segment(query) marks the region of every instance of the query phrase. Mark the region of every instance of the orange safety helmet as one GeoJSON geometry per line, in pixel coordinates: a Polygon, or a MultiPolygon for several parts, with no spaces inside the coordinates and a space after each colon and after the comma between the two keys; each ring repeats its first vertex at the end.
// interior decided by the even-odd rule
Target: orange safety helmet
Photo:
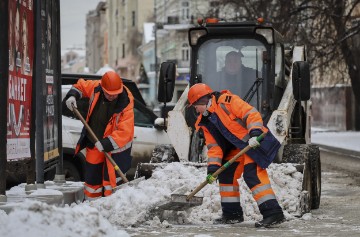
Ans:
{"type": "Polygon", "coordinates": [[[189,89],[188,96],[188,100],[190,104],[190,106],[192,105],[198,100],[204,96],[205,96],[213,92],[213,90],[207,85],[203,83],[199,83],[194,85],[189,89]]]}
{"type": "Polygon", "coordinates": [[[108,71],[102,76],[101,81],[101,85],[103,90],[110,95],[114,95],[119,94],[123,91],[123,84],[122,80],[119,75],[115,72],[111,71],[108,71]]]}

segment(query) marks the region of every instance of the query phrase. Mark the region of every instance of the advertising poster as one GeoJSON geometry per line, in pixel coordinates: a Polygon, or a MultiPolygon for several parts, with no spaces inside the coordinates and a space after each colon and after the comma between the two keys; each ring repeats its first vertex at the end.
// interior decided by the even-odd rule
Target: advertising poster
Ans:
{"type": "Polygon", "coordinates": [[[34,46],[34,17],[33,0],[9,0],[9,25],[8,29],[9,37],[9,70],[7,104],[7,159],[9,160],[29,158],[31,156],[30,151],[30,136],[31,114],[32,86],[33,80],[34,46]]]}
{"type": "Polygon", "coordinates": [[[56,36],[61,34],[58,31],[60,30],[56,28],[56,8],[54,0],[43,0],[41,5],[42,11],[41,17],[42,27],[42,44],[44,47],[42,51],[42,67],[45,68],[43,77],[43,82],[44,110],[43,118],[44,124],[44,159],[45,161],[59,156],[58,125],[59,109],[57,103],[58,98],[57,85],[59,78],[58,68],[56,67],[57,63],[57,51],[56,36]]]}

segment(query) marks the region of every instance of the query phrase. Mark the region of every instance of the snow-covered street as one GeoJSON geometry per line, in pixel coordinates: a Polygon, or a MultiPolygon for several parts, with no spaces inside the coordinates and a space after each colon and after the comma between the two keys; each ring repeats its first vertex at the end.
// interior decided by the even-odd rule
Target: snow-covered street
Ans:
{"type": "MultiPolygon", "coordinates": [[[[340,202],[343,196],[347,196],[349,203],[345,203],[350,212],[359,210],[360,204],[353,196],[360,192],[359,184],[352,180],[345,174],[330,170],[323,171],[322,198],[320,208],[299,218],[299,197],[301,190],[301,183],[302,175],[292,164],[272,164],[268,170],[270,178],[280,204],[284,209],[287,221],[277,228],[265,229],[257,229],[253,227],[255,221],[261,219],[257,206],[242,179],[239,180],[242,195],[241,202],[245,215],[245,222],[234,226],[228,225],[214,226],[211,221],[221,215],[220,198],[217,184],[208,185],[196,195],[204,197],[202,205],[176,213],[167,211],[159,215],[155,208],[169,201],[170,193],[187,194],[199,185],[205,178],[205,168],[196,168],[179,163],[171,163],[163,169],[156,170],[151,178],[147,180],[142,180],[133,185],[125,185],[110,197],[63,207],[58,207],[35,201],[28,200],[20,204],[9,214],[0,210],[0,236],[66,236],[180,236],[187,232],[192,236],[226,236],[237,233],[258,233],[255,235],[282,236],[294,235],[301,236],[312,236],[321,233],[321,228],[333,228],[339,230],[347,230],[350,237],[354,233],[360,233],[360,224],[354,224],[352,219],[348,219],[341,216],[332,215],[334,209],[341,208],[333,202],[338,198],[340,202]],[[347,187],[348,183],[352,184],[350,193],[347,187]],[[344,184],[344,180],[349,182],[344,184]]],[[[351,144],[355,147],[355,140],[352,136],[347,143],[345,138],[341,143],[351,144]]],[[[8,192],[13,194],[22,190],[18,187],[14,187],[8,192]]],[[[319,141],[326,141],[322,137],[319,141]]]]}
{"type": "MultiPolygon", "coordinates": [[[[61,236],[73,235],[80,236],[89,236],[89,230],[98,233],[94,236],[117,236],[126,234],[123,230],[119,233],[118,229],[122,230],[141,226],[147,226],[161,228],[167,228],[175,224],[211,225],[212,221],[221,214],[220,198],[216,184],[206,186],[198,195],[205,197],[201,206],[177,213],[164,213],[164,217],[155,215],[156,207],[169,201],[170,193],[176,193],[180,190],[189,190],[186,194],[193,190],[205,176],[205,168],[197,168],[179,163],[171,163],[164,168],[155,171],[150,179],[142,181],[133,186],[126,185],[111,196],[93,201],[65,207],[56,207],[33,201],[27,201],[18,206],[15,210],[8,215],[1,213],[0,225],[4,227],[0,232],[1,236],[16,236],[22,232],[36,236],[44,235],[61,236]]],[[[275,191],[288,219],[292,219],[299,214],[299,197],[301,190],[301,175],[293,165],[284,165],[272,164],[268,170],[275,191]]],[[[241,196],[241,203],[244,209],[245,220],[252,222],[261,219],[257,206],[243,182],[240,179],[241,191],[245,194],[241,196]]],[[[21,189],[15,187],[8,192],[16,192],[21,189]]]]}

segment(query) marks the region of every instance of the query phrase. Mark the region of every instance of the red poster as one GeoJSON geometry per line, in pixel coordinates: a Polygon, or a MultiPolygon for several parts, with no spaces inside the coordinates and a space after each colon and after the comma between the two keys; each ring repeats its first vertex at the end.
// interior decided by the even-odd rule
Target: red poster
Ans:
{"type": "Polygon", "coordinates": [[[9,0],[9,67],[8,90],[7,126],[7,160],[27,158],[31,156],[30,151],[30,136],[31,114],[32,82],[34,55],[34,17],[33,0],[9,0]]]}

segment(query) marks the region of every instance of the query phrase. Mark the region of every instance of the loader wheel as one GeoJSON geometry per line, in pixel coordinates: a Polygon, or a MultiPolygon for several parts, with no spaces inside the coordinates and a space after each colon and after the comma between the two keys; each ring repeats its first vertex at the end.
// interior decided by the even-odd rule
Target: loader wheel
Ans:
{"type": "Polygon", "coordinates": [[[169,163],[179,161],[179,159],[175,151],[174,147],[170,144],[166,144],[164,145],[157,145],[154,149],[151,156],[150,163],[169,163]]]}
{"type": "Polygon", "coordinates": [[[203,151],[205,143],[205,141],[202,128],[198,131],[194,130],[193,134],[191,138],[190,150],[189,159],[190,162],[204,162],[203,151]]]}
{"type": "Polygon", "coordinates": [[[309,145],[309,157],[311,172],[312,193],[311,198],[311,209],[318,209],[320,204],[321,190],[321,171],[320,152],[319,147],[315,145],[311,145],[310,147],[309,145]]]}
{"type": "Polygon", "coordinates": [[[305,144],[287,144],[284,146],[283,155],[281,159],[281,163],[304,163],[306,160],[308,155],[309,149],[309,145],[305,144]]]}
{"type": "Polygon", "coordinates": [[[293,163],[304,164],[303,167],[297,165],[298,171],[303,172],[303,185],[302,189],[309,192],[309,209],[318,209],[320,204],[321,186],[321,171],[320,154],[319,147],[315,145],[301,144],[286,144],[284,148],[282,160],[281,162],[286,163],[293,163]]]}
{"type": "Polygon", "coordinates": [[[305,212],[309,212],[311,210],[312,204],[312,199],[313,195],[312,190],[312,182],[310,161],[308,160],[306,160],[304,164],[303,174],[303,178],[302,189],[303,190],[307,191],[309,195],[307,196],[309,197],[306,201],[308,202],[304,204],[307,206],[304,209],[305,212]]]}

